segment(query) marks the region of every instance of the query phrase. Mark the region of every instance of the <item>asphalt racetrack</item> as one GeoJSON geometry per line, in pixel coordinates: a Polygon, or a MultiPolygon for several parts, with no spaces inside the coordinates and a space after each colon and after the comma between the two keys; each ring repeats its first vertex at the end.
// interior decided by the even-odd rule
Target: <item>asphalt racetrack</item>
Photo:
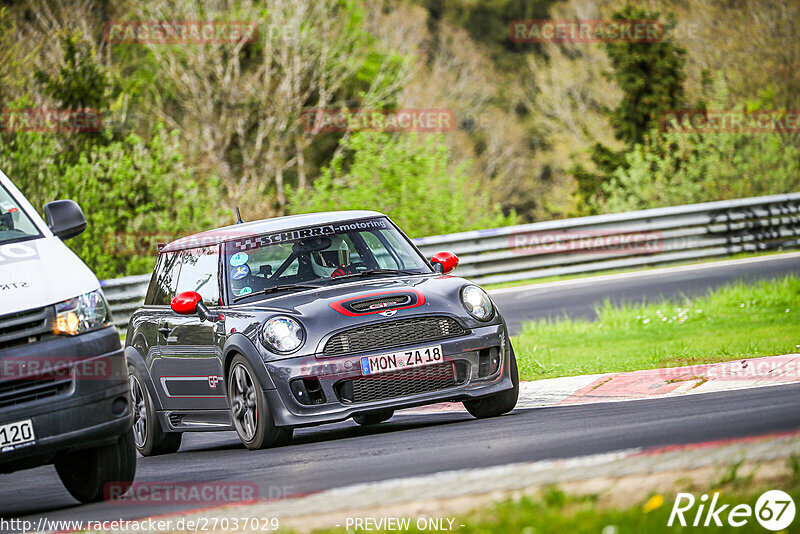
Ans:
{"type": "MultiPolygon", "coordinates": [[[[291,445],[264,451],[246,451],[234,433],[187,434],[178,454],[139,459],[137,481],[171,483],[220,481],[257,483],[260,498],[280,497],[361,483],[447,471],[547,459],[565,458],[625,449],[692,443],[800,429],[800,384],[726,392],[625,402],[519,409],[504,417],[479,421],[462,412],[418,415],[398,414],[388,422],[372,428],[359,427],[352,421],[297,431],[291,445]]],[[[493,296],[502,312],[517,326],[525,318],[563,315],[591,317],[593,305],[606,297],[616,301],[699,293],[738,278],[755,279],[800,272],[800,256],[787,257],[730,265],[663,272],[655,276],[633,276],[602,282],[577,281],[514,291],[505,290],[493,296]]],[[[165,514],[181,510],[180,506],[116,504],[103,503],[80,506],[62,487],[52,466],[0,475],[0,516],[7,518],[109,520],[165,514]]]]}

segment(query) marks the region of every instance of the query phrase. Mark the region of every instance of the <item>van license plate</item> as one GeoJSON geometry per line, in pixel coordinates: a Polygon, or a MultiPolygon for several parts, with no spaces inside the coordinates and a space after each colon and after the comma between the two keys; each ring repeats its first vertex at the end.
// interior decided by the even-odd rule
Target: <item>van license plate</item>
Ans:
{"type": "Polygon", "coordinates": [[[20,445],[33,442],[35,438],[32,421],[31,419],[0,425],[0,452],[8,452],[16,449],[20,445]]]}

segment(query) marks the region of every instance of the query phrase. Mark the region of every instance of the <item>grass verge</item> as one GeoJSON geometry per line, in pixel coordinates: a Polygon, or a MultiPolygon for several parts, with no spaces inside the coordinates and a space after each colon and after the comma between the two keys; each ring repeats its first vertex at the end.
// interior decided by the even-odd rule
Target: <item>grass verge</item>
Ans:
{"type": "Polygon", "coordinates": [[[800,278],[790,276],[751,284],[740,282],[722,287],[707,296],[693,299],[687,297],[647,304],[634,304],[618,307],[606,302],[597,309],[597,321],[564,319],[530,322],[513,340],[521,378],[525,380],[598,373],[618,372],[725,361],[753,357],[800,352],[800,278]]]}
{"type": "MultiPolygon", "coordinates": [[[[764,488],[759,491],[742,491],[734,493],[719,493],[716,509],[728,505],[719,517],[722,527],[714,526],[703,528],[707,513],[702,514],[697,528],[691,525],[699,508],[697,504],[683,515],[688,525],[682,528],[676,519],[672,526],[668,525],[674,499],[655,494],[638,505],[622,509],[603,509],[595,506],[595,496],[569,496],[552,487],[538,499],[527,497],[517,500],[509,500],[477,512],[463,523],[464,527],[457,529],[463,533],[506,533],[511,532],[532,533],[594,533],[611,534],[634,533],[669,533],[706,530],[719,531],[734,530],[741,533],[762,533],[767,532],[753,516],[747,518],[747,523],[735,529],[728,524],[728,514],[733,507],[742,504],[748,505],[751,510],[755,509],[758,497],[769,488],[764,488]]],[[[800,489],[787,492],[795,502],[800,502],[800,489]]]]}
{"type": "MultiPolygon", "coordinates": [[[[601,493],[567,493],[557,486],[545,486],[535,493],[502,500],[444,520],[452,520],[452,530],[462,533],[515,533],[534,534],[557,533],[623,534],[628,533],[721,532],[768,533],[753,514],[760,512],[764,518],[771,513],[774,518],[781,511],[791,513],[791,506],[770,501],[765,511],[762,503],[756,506],[760,496],[766,491],[779,489],[787,493],[795,502],[795,519],[781,532],[794,532],[800,521],[800,461],[795,454],[783,461],[784,468],[759,478],[760,462],[748,474],[740,473],[742,462],[726,465],[718,478],[699,484],[690,479],[676,480],[670,491],[653,491],[652,489],[627,487],[623,490],[626,495],[639,495],[633,498],[611,499],[601,493]],[[679,491],[692,494],[695,503],[682,514],[687,526],[681,526],[676,516],[672,526],[667,526],[679,491]],[[730,525],[730,513],[738,505],[747,505],[751,511],[749,516],[733,516],[734,522],[745,520],[745,525],[734,527],[730,525]],[[720,512],[716,516],[722,526],[716,526],[713,518],[709,519],[709,527],[703,527],[716,494],[714,509],[720,512]],[[697,517],[698,527],[692,526],[697,517]]],[[[431,532],[435,527],[420,528],[416,518],[409,518],[407,532],[431,532]]],[[[338,533],[360,531],[338,528],[319,532],[338,533]]],[[[678,507],[688,505],[688,497],[683,497],[678,507]]],[[[625,486],[624,476],[620,483],[625,486]]],[[[379,528],[377,532],[388,532],[379,528]]]]}

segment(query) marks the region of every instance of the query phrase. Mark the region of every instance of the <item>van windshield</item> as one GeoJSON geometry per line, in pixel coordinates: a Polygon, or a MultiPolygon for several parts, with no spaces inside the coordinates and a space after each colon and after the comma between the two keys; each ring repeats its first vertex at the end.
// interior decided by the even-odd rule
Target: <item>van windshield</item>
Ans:
{"type": "Polygon", "coordinates": [[[42,236],[40,232],[28,216],[21,208],[12,195],[0,184],[0,245],[12,242],[22,241],[42,236]]]}

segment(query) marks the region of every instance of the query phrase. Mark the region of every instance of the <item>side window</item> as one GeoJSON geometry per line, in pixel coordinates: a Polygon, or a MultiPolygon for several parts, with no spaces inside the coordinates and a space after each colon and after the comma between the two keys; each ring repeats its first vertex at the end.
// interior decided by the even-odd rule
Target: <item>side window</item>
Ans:
{"type": "Polygon", "coordinates": [[[180,257],[179,253],[160,253],[157,263],[145,300],[145,304],[150,305],[169,305],[172,298],[175,296],[181,263],[178,261],[180,257]]]}
{"type": "Polygon", "coordinates": [[[182,265],[177,285],[177,293],[188,291],[196,291],[202,296],[203,302],[209,305],[218,305],[220,296],[218,279],[219,259],[218,247],[205,247],[185,250],[181,254],[181,261],[182,265]]]}

